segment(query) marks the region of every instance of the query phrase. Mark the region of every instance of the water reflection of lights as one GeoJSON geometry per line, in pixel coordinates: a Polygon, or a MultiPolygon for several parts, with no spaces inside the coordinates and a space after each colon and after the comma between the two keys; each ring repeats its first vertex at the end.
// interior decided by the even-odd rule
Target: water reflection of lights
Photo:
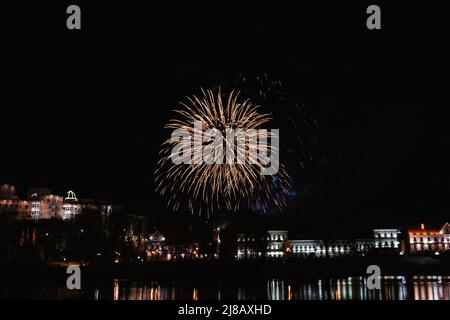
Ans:
{"type": "Polygon", "coordinates": [[[158,287],[152,287],[151,289],[150,287],[149,299],[152,300],[160,300],[159,297],[159,292],[158,287]]]}
{"type": "Polygon", "coordinates": [[[197,301],[198,299],[198,290],[199,289],[195,288],[193,290],[193,295],[192,300],[197,301]]]}
{"type": "Polygon", "coordinates": [[[406,300],[410,299],[421,300],[450,300],[450,277],[434,276],[418,276],[408,281],[405,276],[387,276],[382,278],[382,286],[381,290],[369,290],[367,287],[367,278],[360,277],[330,280],[328,286],[324,286],[324,282],[320,279],[315,283],[302,283],[290,282],[284,291],[284,281],[278,280],[270,280],[267,282],[268,298],[272,300],[280,300],[284,299],[289,300],[362,300],[406,300]]]}
{"type": "MultiPolygon", "coordinates": [[[[208,285],[197,287],[188,286],[172,282],[166,284],[158,282],[120,280],[114,279],[113,300],[188,300],[209,299],[233,299],[246,300],[251,299],[262,300],[266,299],[273,300],[410,300],[450,300],[450,276],[418,276],[414,277],[394,276],[382,277],[382,290],[367,290],[367,277],[357,277],[338,279],[319,279],[314,282],[306,282],[291,280],[270,279],[265,282],[265,291],[263,283],[243,285],[233,288],[228,286],[225,290],[221,290],[224,284],[208,285]]],[[[95,299],[99,299],[99,289],[94,292],[95,299]]]]}
{"type": "Polygon", "coordinates": [[[114,281],[113,296],[113,300],[117,301],[118,299],[119,301],[119,283],[118,279],[115,279],[114,281]]]}

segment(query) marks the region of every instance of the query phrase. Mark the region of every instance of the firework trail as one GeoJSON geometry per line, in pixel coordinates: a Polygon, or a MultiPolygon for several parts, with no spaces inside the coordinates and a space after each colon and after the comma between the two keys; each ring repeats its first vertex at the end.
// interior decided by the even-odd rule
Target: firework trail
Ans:
{"type": "MultiPolygon", "coordinates": [[[[181,103],[181,108],[175,111],[178,118],[171,119],[164,127],[173,130],[180,129],[187,130],[191,137],[211,129],[219,130],[224,137],[229,130],[243,130],[246,134],[246,144],[229,145],[228,141],[224,139],[226,152],[230,149],[234,150],[237,156],[242,155],[247,160],[242,163],[205,163],[198,158],[200,154],[189,155],[186,163],[176,164],[172,161],[173,149],[178,142],[169,138],[162,144],[161,157],[155,174],[156,188],[162,195],[168,196],[168,206],[174,210],[178,210],[183,207],[187,207],[192,213],[209,215],[217,211],[236,211],[244,207],[252,207],[263,213],[273,206],[280,208],[286,205],[285,194],[290,185],[290,179],[281,163],[277,175],[260,175],[260,169],[265,166],[258,157],[255,162],[248,161],[248,156],[250,149],[277,155],[279,151],[267,141],[273,138],[271,131],[257,131],[273,119],[269,114],[260,113],[257,106],[250,100],[242,99],[238,91],[232,91],[228,94],[223,94],[219,87],[216,91],[203,90],[200,96],[187,97],[187,103],[181,103]],[[200,121],[202,125],[200,129],[194,125],[200,121]]],[[[202,139],[202,148],[207,148],[211,141],[202,139]]],[[[215,153],[214,158],[223,157],[222,153],[215,153]]],[[[192,141],[190,147],[195,147],[192,141]]]]}

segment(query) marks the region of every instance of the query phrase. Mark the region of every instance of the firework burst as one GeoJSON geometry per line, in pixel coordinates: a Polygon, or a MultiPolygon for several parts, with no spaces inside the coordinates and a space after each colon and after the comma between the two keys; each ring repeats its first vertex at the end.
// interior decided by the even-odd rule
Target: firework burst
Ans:
{"type": "MultiPolygon", "coordinates": [[[[278,163],[278,157],[271,157],[271,161],[277,161],[278,171],[276,175],[262,175],[260,171],[268,165],[259,157],[251,157],[251,152],[255,151],[260,154],[278,155],[278,148],[267,141],[275,139],[271,130],[260,130],[273,118],[268,114],[259,113],[257,106],[249,100],[242,99],[236,90],[224,95],[219,88],[215,91],[202,89],[200,96],[187,97],[187,103],[180,103],[181,109],[175,110],[177,117],[166,123],[165,128],[173,130],[183,130],[193,137],[209,130],[215,130],[225,137],[230,131],[245,132],[245,143],[232,143],[227,139],[223,140],[225,152],[219,152],[211,148],[214,162],[210,163],[203,162],[204,152],[195,152],[184,155],[183,163],[175,163],[173,149],[180,143],[172,137],[163,142],[160,154],[161,158],[155,173],[156,179],[157,191],[164,195],[168,196],[168,206],[175,210],[186,207],[193,213],[209,215],[214,212],[222,210],[233,211],[246,207],[262,212],[266,212],[273,207],[280,208],[285,205],[285,194],[290,185],[289,178],[283,166],[278,163]],[[246,160],[228,162],[228,158],[221,159],[229,153],[246,160]]],[[[210,148],[214,138],[201,138],[201,149],[210,148]]],[[[195,147],[195,139],[188,142],[188,146],[192,151],[195,147]]]]}

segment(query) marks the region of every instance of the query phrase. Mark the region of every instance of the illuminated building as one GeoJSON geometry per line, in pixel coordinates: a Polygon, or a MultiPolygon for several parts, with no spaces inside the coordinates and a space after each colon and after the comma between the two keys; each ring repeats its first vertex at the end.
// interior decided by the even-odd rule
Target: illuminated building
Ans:
{"type": "MultiPolygon", "coordinates": [[[[268,230],[266,237],[266,250],[261,250],[262,246],[258,241],[259,238],[253,234],[239,234],[237,240],[237,254],[236,258],[239,260],[244,259],[251,259],[260,258],[264,256],[268,258],[299,257],[331,257],[352,254],[355,246],[352,241],[344,240],[292,240],[288,239],[288,230],[268,230]]],[[[373,246],[373,240],[357,240],[356,243],[359,251],[366,252],[373,246]]]]}
{"type": "Polygon", "coordinates": [[[166,242],[165,236],[160,232],[159,231],[155,231],[154,233],[150,235],[149,240],[147,244],[147,257],[150,259],[161,259],[166,252],[167,251],[166,242]]]}
{"type": "Polygon", "coordinates": [[[33,198],[43,198],[44,196],[52,194],[52,193],[51,189],[47,188],[29,188],[27,193],[27,197],[28,199],[33,198]]]}
{"type": "Polygon", "coordinates": [[[17,218],[26,218],[29,214],[31,206],[29,202],[25,200],[13,199],[0,199],[0,213],[5,213],[14,214],[16,219],[17,218]]]}
{"type": "Polygon", "coordinates": [[[237,250],[236,259],[240,260],[244,259],[271,258],[296,257],[315,257],[319,258],[330,257],[337,257],[351,255],[363,255],[372,251],[376,248],[384,250],[389,249],[399,252],[399,241],[398,234],[400,233],[399,229],[373,229],[374,238],[370,239],[363,239],[349,240],[343,239],[339,240],[333,239],[288,239],[288,230],[271,230],[267,231],[266,237],[259,237],[252,233],[245,234],[243,233],[237,235],[237,250]],[[265,240],[266,246],[262,245],[262,240],[265,240]]]}
{"type": "Polygon", "coordinates": [[[68,191],[68,195],[67,196],[64,200],[64,204],[62,206],[62,214],[61,218],[64,220],[71,219],[73,219],[75,215],[79,214],[81,212],[81,208],[79,204],[78,205],[78,200],[74,192],[72,191],[68,191]]]}
{"type": "Polygon", "coordinates": [[[238,234],[237,239],[237,259],[253,259],[265,257],[272,258],[295,257],[336,257],[348,255],[363,255],[375,250],[380,251],[388,251],[404,255],[406,250],[412,253],[427,252],[437,255],[441,252],[450,250],[450,224],[446,223],[441,229],[428,229],[422,224],[420,229],[407,231],[408,240],[400,237],[401,231],[397,228],[373,229],[373,239],[339,240],[309,239],[288,239],[288,230],[267,231],[265,251],[261,243],[262,239],[254,234],[238,234]]]}
{"type": "Polygon", "coordinates": [[[78,199],[78,203],[79,209],[81,212],[86,211],[94,211],[102,213],[102,217],[107,217],[111,214],[113,209],[112,205],[106,202],[101,201],[99,202],[92,199],[78,199]]]}
{"type": "Polygon", "coordinates": [[[267,249],[271,246],[276,246],[276,243],[271,243],[270,239],[275,238],[275,234],[270,235],[269,233],[263,232],[257,233],[256,231],[251,233],[242,233],[237,235],[237,252],[236,259],[240,260],[245,259],[256,259],[263,258],[268,250],[267,249]]]}
{"type": "Polygon", "coordinates": [[[288,230],[270,230],[264,235],[259,235],[254,233],[250,234],[239,234],[237,238],[237,254],[236,258],[240,260],[243,259],[250,259],[261,258],[264,256],[268,258],[281,258],[285,255],[287,247],[289,249],[288,236],[288,230]]]}
{"type": "Polygon", "coordinates": [[[32,219],[37,220],[40,218],[40,207],[41,203],[39,199],[38,200],[37,195],[34,196],[33,195],[30,201],[31,203],[31,215],[32,219]]]}
{"type": "Polygon", "coordinates": [[[269,258],[283,258],[286,252],[286,248],[288,248],[288,230],[269,230],[267,236],[267,247],[266,256],[269,258]]]}
{"type": "Polygon", "coordinates": [[[16,193],[15,188],[13,185],[7,184],[3,184],[1,185],[0,186],[0,199],[11,199],[16,198],[16,193]]]}
{"type": "Polygon", "coordinates": [[[63,197],[55,195],[46,195],[41,198],[40,202],[39,219],[47,219],[58,218],[60,217],[63,204],[63,197]]]}
{"type": "Polygon", "coordinates": [[[357,239],[355,242],[356,252],[362,254],[372,251],[374,248],[374,239],[357,239]]]}
{"type": "Polygon", "coordinates": [[[63,197],[57,196],[52,194],[51,190],[47,188],[30,188],[28,191],[28,198],[31,204],[31,218],[35,220],[57,218],[59,214],[62,207],[63,197]]]}
{"type": "Polygon", "coordinates": [[[323,240],[291,240],[290,243],[292,249],[292,253],[293,255],[298,257],[303,256],[314,256],[312,255],[319,257],[324,256],[326,255],[325,244],[323,240]]]}
{"type": "Polygon", "coordinates": [[[409,246],[410,252],[414,253],[423,252],[438,252],[445,251],[450,249],[450,224],[446,223],[440,230],[426,229],[424,224],[421,224],[420,229],[416,230],[408,230],[409,242],[409,246]]]}
{"type": "Polygon", "coordinates": [[[400,244],[398,235],[400,234],[400,230],[398,229],[374,229],[375,248],[382,249],[398,249],[400,244]]]}
{"type": "Polygon", "coordinates": [[[237,235],[237,254],[236,258],[239,260],[246,259],[254,259],[262,257],[262,252],[264,248],[265,244],[265,237],[256,235],[254,233],[248,234],[241,233],[237,235]]]}
{"type": "Polygon", "coordinates": [[[0,214],[7,219],[31,219],[35,220],[46,219],[57,219],[68,220],[73,218],[84,210],[89,211],[96,211],[101,213],[103,217],[109,216],[112,211],[112,207],[109,203],[103,202],[96,202],[92,200],[78,200],[74,192],[69,190],[67,197],[52,194],[51,190],[47,188],[29,188],[27,200],[22,200],[17,197],[15,187],[8,184],[4,184],[0,186],[0,214]]]}
{"type": "Polygon", "coordinates": [[[3,214],[10,214],[14,216],[14,218],[21,218],[19,219],[25,218],[28,216],[31,209],[31,205],[29,201],[19,199],[16,194],[16,190],[14,186],[9,184],[4,184],[0,186],[0,212],[3,216],[3,214]]]}
{"type": "MultiPolygon", "coordinates": [[[[200,244],[195,242],[191,243],[183,242],[185,243],[173,243],[173,240],[168,242],[168,240],[160,231],[154,231],[147,240],[146,245],[147,260],[171,260],[169,261],[180,260],[195,259],[212,258],[206,254],[202,253],[200,248],[200,244]]],[[[213,257],[217,257],[215,254],[213,257]]]]}
{"type": "Polygon", "coordinates": [[[353,243],[347,240],[290,240],[289,242],[291,246],[292,250],[292,255],[297,257],[301,256],[308,257],[306,256],[324,257],[329,256],[329,257],[345,255],[351,254],[353,249],[353,243]]]}
{"type": "MultiPolygon", "coordinates": [[[[46,219],[54,219],[63,218],[64,202],[64,198],[61,196],[51,194],[51,190],[47,189],[41,189],[47,191],[43,192],[29,192],[30,197],[29,201],[31,204],[30,217],[35,220],[46,219]]],[[[32,189],[33,191],[36,189],[32,189]]]]}
{"type": "Polygon", "coordinates": [[[335,257],[353,254],[363,254],[373,249],[374,245],[374,239],[359,239],[354,241],[348,240],[320,240],[288,239],[288,230],[268,230],[266,237],[266,246],[262,245],[259,237],[254,234],[238,234],[237,241],[237,253],[236,257],[238,260],[247,259],[253,259],[265,257],[270,258],[297,257],[335,257]],[[264,246],[266,250],[263,250],[264,246]]]}

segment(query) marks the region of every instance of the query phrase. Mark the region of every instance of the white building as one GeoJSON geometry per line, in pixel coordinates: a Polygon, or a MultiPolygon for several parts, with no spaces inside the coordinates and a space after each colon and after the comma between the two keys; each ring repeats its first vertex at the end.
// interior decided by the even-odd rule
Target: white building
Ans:
{"type": "Polygon", "coordinates": [[[289,252],[288,235],[288,230],[268,230],[265,235],[252,233],[246,234],[242,233],[237,235],[237,253],[236,257],[238,260],[247,259],[263,258],[264,256],[268,258],[283,258],[288,250],[289,252]]]}
{"type": "Polygon", "coordinates": [[[269,258],[280,258],[284,257],[287,251],[289,251],[288,246],[288,230],[269,230],[267,233],[267,247],[266,256],[269,258]]]}
{"type": "MultiPolygon", "coordinates": [[[[272,258],[295,257],[336,257],[354,254],[363,255],[376,249],[404,253],[406,239],[400,239],[400,229],[395,228],[373,229],[374,239],[338,240],[288,239],[288,230],[268,230],[266,236],[259,237],[254,234],[239,234],[237,240],[237,259],[251,259],[263,257],[272,258]],[[263,248],[260,244],[265,244],[263,248]]],[[[409,230],[409,247],[411,252],[433,252],[438,255],[440,252],[450,250],[450,224],[446,223],[440,230],[426,230],[423,224],[420,230],[409,230]]]]}
{"type": "MultiPolygon", "coordinates": [[[[237,235],[237,250],[236,259],[240,260],[247,259],[251,259],[260,258],[262,255],[261,251],[257,250],[257,245],[255,239],[256,241],[254,234],[246,234],[242,233],[237,235]]],[[[262,241],[265,239],[258,239],[262,241]]]]}
{"type": "Polygon", "coordinates": [[[375,243],[374,239],[357,239],[355,243],[356,244],[356,248],[355,248],[357,253],[364,254],[373,250],[375,245],[375,243]]]}
{"type": "Polygon", "coordinates": [[[374,242],[375,248],[380,249],[398,249],[400,244],[399,239],[400,229],[391,228],[389,229],[374,229],[374,242]]]}
{"type": "Polygon", "coordinates": [[[67,196],[64,200],[64,203],[62,207],[63,208],[62,213],[62,217],[61,217],[63,220],[72,219],[78,214],[81,212],[81,208],[77,198],[74,192],[73,191],[69,191],[67,196]]]}
{"type": "Polygon", "coordinates": [[[292,255],[297,256],[315,256],[320,257],[326,255],[326,253],[324,241],[320,240],[289,240],[292,255]]]}
{"type": "Polygon", "coordinates": [[[29,201],[31,205],[30,214],[31,218],[35,220],[46,219],[55,219],[62,217],[62,212],[63,208],[64,198],[61,196],[50,194],[45,194],[31,193],[29,201]]]}

